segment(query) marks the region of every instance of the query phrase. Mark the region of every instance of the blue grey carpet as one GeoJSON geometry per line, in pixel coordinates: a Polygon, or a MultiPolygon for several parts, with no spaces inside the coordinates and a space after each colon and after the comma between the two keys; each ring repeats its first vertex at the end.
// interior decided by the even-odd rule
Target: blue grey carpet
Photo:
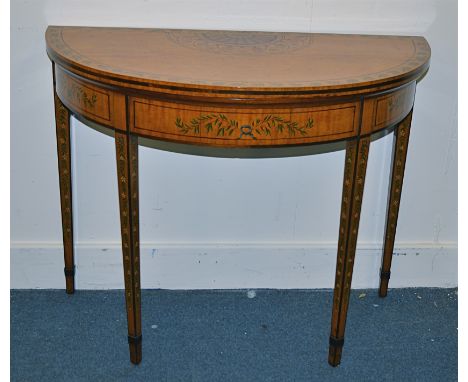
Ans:
{"type": "Polygon", "coordinates": [[[328,342],[332,296],[330,290],[257,290],[255,297],[249,298],[246,291],[188,291],[144,290],[142,295],[143,361],[138,367],[129,363],[123,291],[77,291],[73,296],[57,290],[11,291],[11,381],[57,381],[188,381],[201,382],[222,381],[361,381],[457,381],[457,292],[453,289],[393,289],[385,299],[378,298],[376,290],[354,290],[351,297],[342,363],[335,369],[327,364],[328,342]]]}

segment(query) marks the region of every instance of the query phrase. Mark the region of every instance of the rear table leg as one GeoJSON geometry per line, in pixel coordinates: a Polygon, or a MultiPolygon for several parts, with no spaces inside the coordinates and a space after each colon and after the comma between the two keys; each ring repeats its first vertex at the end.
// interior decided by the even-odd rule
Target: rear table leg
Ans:
{"type": "Polygon", "coordinates": [[[411,111],[408,116],[395,128],[394,135],[392,161],[390,177],[390,185],[387,208],[386,224],[384,238],[384,243],[380,276],[379,296],[384,297],[387,295],[395,237],[401,194],[408,147],[412,115],[411,111]]]}
{"type": "Polygon", "coordinates": [[[75,268],[74,263],[73,233],[72,204],[72,186],[70,136],[70,113],[55,92],[54,96],[55,104],[55,113],[58,161],[61,206],[62,228],[65,266],[64,270],[66,281],[66,292],[70,294],[74,293],[75,288],[74,281],[75,268]]]}

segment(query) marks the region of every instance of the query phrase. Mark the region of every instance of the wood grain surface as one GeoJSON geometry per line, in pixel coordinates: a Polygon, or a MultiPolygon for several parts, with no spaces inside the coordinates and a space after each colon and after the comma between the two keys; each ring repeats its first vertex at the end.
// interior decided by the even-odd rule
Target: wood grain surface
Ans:
{"type": "Polygon", "coordinates": [[[130,97],[129,104],[129,129],[133,133],[158,139],[169,140],[181,140],[188,142],[215,146],[246,147],[300,144],[343,139],[357,134],[359,125],[360,107],[358,102],[315,107],[289,108],[236,108],[183,105],[139,98],[130,97]]]}
{"type": "Polygon", "coordinates": [[[314,92],[377,87],[387,83],[416,78],[427,69],[431,50],[423,37],[399,36],[320,34],[277,32],[220,31],[120,28],[70,27],[50,26],[46,31],[47,50],[52,59],[64,66],[81,71],[89,75],[106,76],[106,82],[124,85],[140,85],[169,90],[173,89],[251,91],[283,92],[287,90],[314,92]]]}
{"type": "Polygon", "coordinates": [[[55,64],[57,95],[72,113],[119,131],[128,131],[141,136],[172,142],[223,147],[273,147],[309,144],[347,139],[385,129],[396,124],[406,116],[413,105],[416,83],[427,71],[431,50],[423,37],[268,32],[255,32],[50,26],[46,32],[47,52],[55,64]]]}

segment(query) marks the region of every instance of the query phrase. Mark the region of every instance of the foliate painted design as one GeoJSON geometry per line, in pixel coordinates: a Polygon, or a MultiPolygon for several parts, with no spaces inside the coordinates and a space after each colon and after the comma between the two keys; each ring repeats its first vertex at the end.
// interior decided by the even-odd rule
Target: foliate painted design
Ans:
{"type": "MultiPolygon", "coordinates": [[[[385,236],[384,255],[391,256],[392,255],[397,222],[404,174],[409,137],[412,114],[412,111],[400,124],[395,131],[394,153],[392,173],[391,176],[390,192],[387,210],[387,222],[385,236]]],[[[390,269],[382,269],[387,271],[390,269]]]]}
{"type": "Polygon", "coordinates": [[[116,144],[117,169],[118,179],[119,198],[120,208],[121,232],[122,248],[124,271],[125,291],[127,310],[132,311],[133,309],[133,292],[131,287],[132,283],[131,259],[130,228],[129,215],[128,184],[128,171],[127,136],[116,132],[115,140],[116,144]]]}
{"type": "Polygon", "coordinates": [[[381,277],[379,291],[379,295],[383,297],[386,296],[389,282],[389,277],[382,277],[382,274],[389,274],[391,266],[396,230],[403,180],[406,159],[408,147],[412,114],[412,110],[397,127],[394,133],[393,157],[392,168],[390,176],[390,188],[387,207],[387,218],[384,237],[384,244],[381,268],[381,277]]]}
{"type": "MultiPolygon", "coordinates": [[[[359,148],[357,160],[355,178],[354,182],[353,201],[351,211],[349,226],[347,251],[346,256],[345,270],[343,286],[343,292],[342,303],[347,309],[352,277],[358,233],[363,194],[364,190],[365,178],[370,141],[370,137],[360,139],[359,148]]],[[[345,325],[343,321],[341,325],[345,325]]]]}
{"type": "Polygon", "coordinates": [[[70,137],[69,112],[56,94],[55,97],[56,131],[60,189],[61,205],[62,223],[64,247],[65,263],[66,268],[73,269],[73,244],[72,221],[72,208],[71,185],[71,166],[70,143],[70,137]]]}
{"type": "Polygon", "coordinates": [[[350,141],[347,146],[345,163],[339,237],[333,307],[332,335],[337,338],[342,337],[344,332],[344,319],[347,309],[352,276],[362,201],[370,140],[368,136],[357,141],[350,141]]]}
{"type": "MultiPolygon", "coordinates": [[[[333,311],[333,317],[338,317],[339,313],[339,305],[341,297],[344,265],[346,255],[347,237],[350,209],[352,198],[352,188],[353,188],[355,160],[357,148],[357,141],[354,140],[347,143],[345,162],[342,197],[339,234],[337,259],[336,270],[336,274],[334,294],[333,311]]],[[[337,335],[333,332],[337,328],[332,327],[332,334],[337,335]]]]}
{"type": "MultiPolygon", "coordinates": [[[[139,234],[138,211],[138,152],[137,137],[132,136],[128,137],[124,134],[120,133],[116,133],[115,141],[116,145],[117,167],[118,176],[119,196],[121,220],[121,229],[122,245],[125,280],[126,300],[128,312],[133,312],[131,317],[129,313],[129,327],[133,327],[132,319],[139,328],[138,319],[133,316],[140,305],[140,283],[139,234]]],[[[137,336],[140,333],[132,333],[137,336]]]]}
{"type": "Polygon", "coordinates": [[[96,104],[97,98],[96,94],[89,95],[82,87],[70,81],[69,87],[67,89],[67,95],[69,99],[73,99],[77,102],[85,107],[94,108],[95,104],[96,104]]]}
{"type": "Polygon", "coordinates": [[[194,118],[188,123],[183,121],[180,117],[177,117],[175,124],[181,133],[185,134],[202,135],[207,135],[211,133],[217,136],[225,137],[236,136],[240,139],[245,136],[255,139],[260,136],[266,137],[271,136],[273,131],[279,134],[287,133],[289,137],[300,136],[307,136],[309,130],[313,127],[314,123],[313,119],[309,117],[305,123],[300,125],[298,122],[286,119],[280,116],[268,115],[261,119],[257,118],[253,120],[248,124],[241,125],[239,121],[230,119],[224,114],[210,113],[194,118]]]}
{"type": "MultiPolygon", "coordinates": [[[[139,196],[138,179],[138,137],[131,135],[129,144],[130,166],[130,185],[131,195],[130,199],[131,211],[131,226],[132,234],[133,268],[134,288],[136,309],[139,309],[141,300],[140,285],[140,258],[139,235],[139,196]]],[[[136,319],[137,335],[141,334],[141,330],[138,317],[136,319]]]]}

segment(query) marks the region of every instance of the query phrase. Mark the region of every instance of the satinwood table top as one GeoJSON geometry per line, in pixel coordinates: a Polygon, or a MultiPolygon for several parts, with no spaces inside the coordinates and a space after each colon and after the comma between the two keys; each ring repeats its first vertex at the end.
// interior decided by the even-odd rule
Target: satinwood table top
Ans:
{"type": "Polygon", "coordinates": [[[347,90],[353,92],[366,91],[401,81],[408,82],[418,77],[427,70],[430,56],[430,47],[423,37],[368,35],[232,31],[121,28],[50,26],[46,32],[47,50],[52,59],[64,66],[74,68],[90,75],[106,76],[107,81],[126,86],[137,86],[166,89],[203,89],[219,91],[282,93],[286,91],[298,91],[315,93],[347,90]]]}

